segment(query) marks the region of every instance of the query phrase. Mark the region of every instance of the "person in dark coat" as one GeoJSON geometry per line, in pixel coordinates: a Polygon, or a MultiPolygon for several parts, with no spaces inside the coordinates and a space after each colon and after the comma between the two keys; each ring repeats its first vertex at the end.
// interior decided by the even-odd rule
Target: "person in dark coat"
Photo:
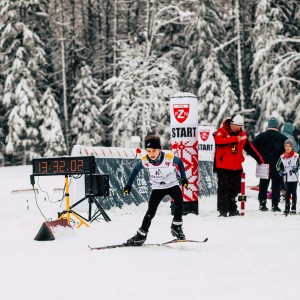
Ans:
{"type": "Polygon", "coordinates": [[[299,150],[299,148],[295,138],[293,134],[294,134],[295,128],[293,124],[289,122],[287,122],[284,126],[282,132],[287,138],[292,140],[293,142],[293,150],[294,152],[298,152],[299,150]]]}
{"type": "Polygon", "coordinates": [[[215,160],[214,162],[218,180],[218,189],[217,194],[218,206],[217,208],[220,214],[219,217],[235,216],[239,215],[239,210],[238,212],[235,198],[241,190],[241,174],[243,171],[242,164],[244,160],[243,152],[244,150],[256,160],[259,164],[263,163],[263,159],[248,139],[246,133],[242,128],[243,124],[243,118],[239,113],[224,121],[222,125],[214,135],[216,146],[215,160]]]}
{"type": "Polygon", "coordinates": [[[278,207],[280,199],[280,192],[282,184],[282,177],[277,173],[276,165],[279,159],[281,154],[285,153],[284,143],[287,137],[278,131],[279,123],[275,117],[271,117],[268,122],[268,126],[267,130],[257,135],[253,143],[255,147],[263,157],[265,163],[270,165],[270,174],[269,179],[260,179],[258,199],[260,204],[259,209],[262,211],[267,211],[268,209],[266,205],[267,201],[267,197],[268,187],[271,179],[272,183],[271,187],[272,195],[272,211],[280,211],[282,210],[278,207]]]}

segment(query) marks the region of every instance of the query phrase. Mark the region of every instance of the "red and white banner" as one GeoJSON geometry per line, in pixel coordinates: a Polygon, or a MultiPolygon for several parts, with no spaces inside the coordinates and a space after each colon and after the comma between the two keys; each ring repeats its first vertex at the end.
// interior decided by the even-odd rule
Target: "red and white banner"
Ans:
{"type": "Polygon", "coordinates": [[[214,139],[213,134],[216,130],[216,128],[212,125],[199,125],[198,128],[198,143],[199,157],[199,161],[213,161],[215,150],[215,143],[214,139]]]}
{"type": "Polygon", "coordinates": [[[173,106],[173,110],[174,116],[177,121],[177,122],[182,123],[188,118],[190,111],[190,104],[174,104],[173,106]]]}
{"type": "Polygon", "coordinates": [[[170,102],[171,132],[171,146],[172,152],[182,160],[184,164],[186,173],[189,183],[188,190],[182,188],[183,196],[184,200],[188,202],[194,201],[198,201],[199,188],[198,181],[198,170],[199,166],[198,161],[198,103],[197,98],[195,95],[188,93],[178,93],[171,97],[170,102]]]}

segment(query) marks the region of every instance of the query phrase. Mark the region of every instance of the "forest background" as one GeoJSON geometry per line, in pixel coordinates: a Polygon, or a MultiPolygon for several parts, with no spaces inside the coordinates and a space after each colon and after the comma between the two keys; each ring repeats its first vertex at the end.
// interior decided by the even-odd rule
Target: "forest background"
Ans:
{"type": "Polygon", "coordinates": [[[169,148],[169,98],[179,91],[189,92],[198,96],[199,124],[212,124],[218,127],[224,118],[238,112],[244,114],[246,131],[251,138],[265,129],[270,116],[276,116],[281,123],[291,122],[300,130],[300,0],[294,0],[130,0],[1,0],[0,5],[0,165],[27,164],[35,156],[52,156],[69,154],[73,145],[130,147],[130,138],[135,135],[143,138],[148,134],[157,134],[161,136],[165,148],[169,148]]]}

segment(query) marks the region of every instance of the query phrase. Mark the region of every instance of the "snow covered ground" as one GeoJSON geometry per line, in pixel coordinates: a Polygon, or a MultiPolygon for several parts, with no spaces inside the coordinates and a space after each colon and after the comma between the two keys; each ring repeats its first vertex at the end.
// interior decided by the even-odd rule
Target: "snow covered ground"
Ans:
{"type": "MultiPolygon", "coordinates": [[[[184,217],[184,231],[187,237],[193,239],[210,238],[206,244],[179,244],[163,247],[154,246],[116,249],[101,251],[90,251],[86,245],[96,246],[123,242],[134,234],[140,225],[146,209],[146,204],[112,209],[107,212],[112,221],[93,222],[89,228],[83,227],[74,230],[74,235],[50,241],[35,241],[34,238],[45,220],[38,210],[33,193],[25,190],[31,188],[29,181],[31,166],[0,168],[1,195],[0,202],[0,233],[1,239],[0,256],[1,260],[0,275],[0,291],[1,299],[13,300],[18,299],[43,300],[67,297],[73,299],[208,299],[299,299],[300,291],[300,215],[286,217],[280,214],[258,211],[257,192],[247,189],[248,200],[246,204],[246,213],[245,217],[219,218],[216,209],[216,196],[199,200],[199,215],[188,215],[184,217]]],[[[162,203],[154,220],[148,236],[148,243],[162,242],[172,239],[170,228],[171,219],[169,203],[162,203]]],[[[39,178],[40,187],[48,193],[51,201],[58,201],[62,195],[62,190],[64,182],[63,176],[48,176],[39,178]]],[[[57,212],[64,210],[64,202],[50,203],[46,193],[39,191],[37,195],[38,203],[46,218],[57,219],[57,212]]],[[[259,183],[254,174],[255,162],[248,158],[245,164],[246,172],[246,185],[251,186],[259,183]]],[[[89,204],[84,202],[78,208],[78,212],[84,214],[89,204]]],[[[79,199],[71,199],[71,204],[79,199]]]]}

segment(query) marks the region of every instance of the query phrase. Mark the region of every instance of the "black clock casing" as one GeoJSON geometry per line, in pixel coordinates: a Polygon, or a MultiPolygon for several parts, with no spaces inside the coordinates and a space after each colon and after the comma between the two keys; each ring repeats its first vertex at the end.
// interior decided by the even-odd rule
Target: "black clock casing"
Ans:
{"type": "Polygon", "coordinates": [[[72,156],[61,156],[63,157],[42,158],[32,159],[33,169],[33,176],[54,175],[61,175],[84,174],[94,174],[96,165],[94,156],[82,156],[78,157],[72,156]]]}

